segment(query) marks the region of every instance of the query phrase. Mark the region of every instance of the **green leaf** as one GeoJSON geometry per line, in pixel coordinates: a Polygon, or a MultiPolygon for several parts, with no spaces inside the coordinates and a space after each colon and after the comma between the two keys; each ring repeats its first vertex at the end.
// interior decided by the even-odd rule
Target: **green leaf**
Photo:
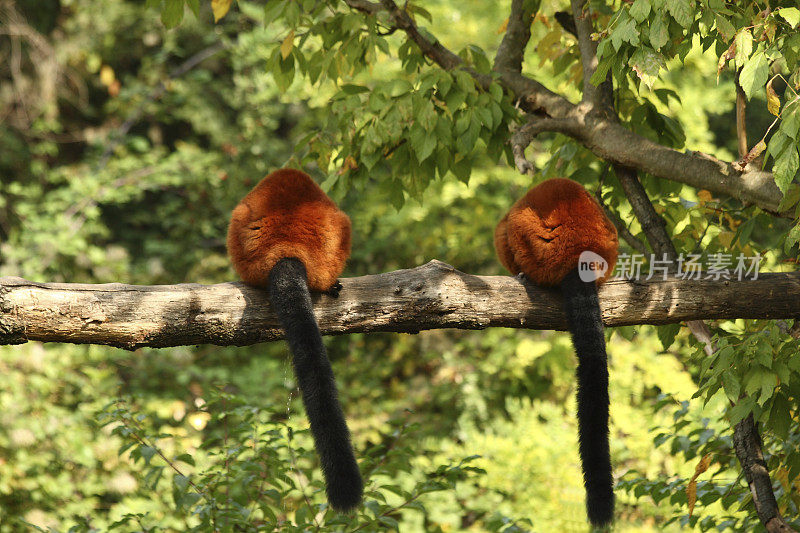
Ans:
{"type": "Polygon", "coordinates": [[[758,400],[758,404],[763,406],[767,400],[769,400],[773,395],[776,389],[777,383],[777,377],[773,373],[764,371],[760,374],[761,384],[761,392],[758,400]]]}
{"type": "Polygon", "coordinates": [[[490,105],[490,110],[492,115],[494,127],[496,128],[502,123],[503,115],[503,110],[500,104],[493,102],[491,106],[490,105]]]}
{"type": "Polygon", "coordinates": [[[185,453],[176,457],[175,460],[183,462],[192,466],[195,466],[195,462],[193,457],[189,454],[185,453]]]}
{"type": "Polygon", "coordinates": [[[715,16],[716,27],[718,32],[722,34],[726,41],[736,34],[736,30],[732,23],[725,17],[717,13],[715,16]]]}
{"type": "Polygon", "coordinates": [[[494,121],[491,109],[486,106],[480,106],[476,108],[476,112],[480,119],[482,124],[484,124],[488,129],[492,129],[494,121]]]}
{"type": "Polygon", "coordinates": [[[795,140],[800,140],[798,137],[798,132],[800,132],[800,104],[796,101],[787,105],[784,109],[781,119],[780,131],[789,137],[795,140]]]}
{"type": "Polygon", "coordinates": [[[751,413],[755,403],[751,398],[742,398],[727,412],[728,416],[732,425],[734,425],[741,421],[751,413]]]}
{"type": "Polygon", "coordinates": [[[428,133],[424,128],[417,123],[412,126],[409,136],[409,140],[419,162],[422,162],[430,156],[435,148],[437,143],[436,138],[432,133],[428,133]]]}
{"type": "Polygon", "coordinates": [[[610,69],[612,65],[613,60],[613,56],[606,56],[601,59],[596,70],[590,79],[590,81],[593,85],[598,86],[606,80],[607,74],[610,69]]]}
{"type": "Polygon", "coordinates": [[[199,0],[186,0],[186,3],[189,7],[197,19],[200,15],[200,9],[199,0]]]}
{"type": "Polygon", "coordinates": [[[452,144],[453,132],[453,123],[447,117],[443,116],[437,120],[434,128],[437,137],[440,143],[445,146],[449,146],[452,144]]]}
{"type": "Polygon", "coordinates": [[[286,2],[278,1],[274,1],[270,2],[266,2],[264,9],[264,20],[269,21],[276,20],[282,16],[283,12],[286,8],[287,4],[286,2]]]}
{"type": "Polygon", "coordinates": [[[774,397],[770,411],[767,427],[777,436],[781,439],[785,440],[788,436],[791,419],[790,405],[786,397],[782,394],[779,394],[774,397]]]}
{"type": "Polygon", "coordinates": [[[498,83],[492,82],[489,87],[489,92],[494,100],[497,102],[501,102],[503,99],[503,91],[502,86],[498,83]]]}
{"type": "Polygon", "coordinates": [[[182,21],[184,10],[184,0],[164,0],[161,9],[161,20],[165,27],[170,28],[174,28],[182,21]]]}
{"type": "Polygon", "coordinates": [[[395,98],[411,92],[413,91],[413,87],[410,82],[406,80],[398,79],[393,79],[389,84],[388,90],[386,91],[389,96],[395,98]]]}
{"type": "Polygon", "coordinates": [[[651,9],[651,5],[649,0],[636,0],[630,8],[629,13],[637,22],[641,23],[646,19],[649,14],[651,9]]]}
{"type": "Polygon", "coordinates": [[[369,88],[360,85],[350,84],[343,84],[340,88],[344,93],[349,94],[358,94],[366,92],[369,92],[369,88]]]}
{"type": "Polygon", "coordinates": [[[193,492],[187,492],[183,497],[180,503],[180,506],[190,508],[201,499],[201,495],[197,493],[193,492]]]}
{"type": "Polygon", "coordinates": [[[454,132],[456,136],[462,135],[469,127],[470,123],[470,119],[471,113],[461,112],[455,122],[454,132]]]}
{"type": "Polygon", "coordinates": [[[381,490],[387,491],[397,495],[406,500],[411,498],[411,494],[406,490],[397,485],[392,484],[380,485],[381,490]]]}
{"type": "Polygon", "coordinates": [[[471,112],[463,115],[461,121],[468,120],[466,130],[459,134],[460,127],[457,122],[456,129],[457,134],[455,146],[458,152],[465,155],[472,151],[480,133],[480,120],[475,113],[471,112]]]}
{"type": "Polygon", "coordinates": [[[791,185],[786,193],[784,193],[784,196],[777,210],[779,212],[783,212],[789,210],[800,202],[800,185],[796,184],[791,185]]]}
{"type": "Polygon", "coordinates": [[[389,182],[388,187],[389,199],[391,203],[398,211],[402,208],[405,203],[404,188],[402,182],[399,180],[393,180],[389,182]]]}
{"type": "Polygon", "coordinates": [[[771,348],[769,344],[763,343],[759,343],[756,347],[753,359],[755,361],[767,368],[771,368],[773,361],[773,353],[771,348]]]}
{"type": "Polygon", "coordinates": [[[465,102],[466,98],[466,94],[459,86],[454,86],[449,92],[445,98],[445,103],[450,112],[454,112],[465,102]]]}
{"type": "Polygon", "coordinates": [[[743,66],[752,53],[753,47],[753,37],[749,28],[746,28],[737,33],[735,40],[736,47],[735,56],[735,64],[737,69],[743,66]]]}
{"type": "Polygon", "coordinates": [[[733,370],[725,370],[722,374],[723,387],[728,398],[732,402],[736,402],[739,398],[741,391],[741,386],[733,370]]]}
{"type": "Polygon", "coordinates": [[[173,483],[175,487],[180,494],[184,494],[188,490],[189,484],[189,480],[186,476],[180,475],[175,475],[173,478],[173,483]]]}
{"type": "Polygon", "coordinates": [[[756,218],[749,218],[748,220],[739,226],[733,240],[732,239],[732,244],[738,241],[744,245],[749,244],[749,238],[756,224],[756,218]]]}
{"type": "Polygon", "coordinates": [[[416,14],[425,19],[429,22],[432,22],[432,16],[430,12],[423,8],[415,4],[409,3],[411,2],[407,3],[405,8],[408,12],[412,14],[416,14]]]}
{"type": "Polygon", "coordinates": [[[758,52],[751,57],[744,65],[740,73],[739,80],[741,86],[747,96],[748,100],[752,98],[753,94],[759,89],[763,88],[767,82],[769,71],[768,60],[763,52],[758,52]]]}
{"type": "Polygon", "coordinates": [[[656,12],[656,17],[651,23],[649,36],[650,42],[654,49],[658,51],[669,41],[668,25],[665,19],[661,13],[656,12]]]}
{"type": "Polygon", "coordinates": [[[642,81],[646,85],[651,88],[657,79],[661,68],[665,66],[664,58],[659,53],[647,48],[638,48],[631,58],[629,63],[637,75],[642,81]]]}
{"type": "Polygon", "coordinates": [[[453,80],[452,76],[449,72],[440,70],[436,87],[440,97],[443,97],[447,95],[453,85],[453,80]]]}
{"type": "Polygon", "coordinates": [[[393,530],[399,530],[399,526],[398,522],[394,519],[388,516],[381,516],[377,519],[381,524],[393,530]]]}
{"type": "Polygon", "coordinates": [[[786,7],[775,10],[775,14],[781,17],[788,22],[790,26],[795,27],[800,23],[800,9],[793,7],[786,7]]]}
{"type": "Polygon", "coordinates": [[[295,66],[294,57],[295,56],[291,55],[285,60],[281,59],[278,71],[273,71],[273,76],[277,86],[281,92],[286,92],[291,85],[294,79],[295,71],[294,64],[295,66]]]}
{"type": "Polygon", "coordinates": [[[471,158],[462,156],[459,160],[453,162],[450,167],[450,171],[456,176],[456,178],[465,183],[468,183],[471,174],[472,166],[473,162],[471,158]]]}
{"type": "Polygon", "coordinates": [[[139,447],[139,450],[141,455],[145,461],[145,464],[149,464],[149,463],[152,458],[156,453],[156,449],[153,447],[144,445],[139,447]]]}
{"type": "Polygon", "coordinates": [[[667,9],[675,20],[684,28],[689,28],[694,20],[694,10],[689,0],[667,0],[666,5],[667,9]]]}
{"type": "Polygon", "coordinates": [[[794,144],[792,138],[784,133],[781,128],[772,136],[768,145],[767,153],[775,159],[779,159],[787,149],[794,144]]]}
{"type": "Polygon", "coordinates": [[[436,167],[440,177],[444,177],[452,166],[453,158],[451,151],[448,147],[450,143],[443,143],[443,146],[437,151],[436,158],[436,167]]]}
{"type": "Polygon", "coordinates": [[[773,173],[775,181],[782,193],[786,192],[797,171],[800,166],[800,159],[797,146],[789,146],[774,163],[773,168],[773,173]]]}
{"type": "Polygon", "coordinates": [[[610,38],[615,50],[619,51],[620,48],[623,42],[627,42],[634,46],[639,45],[639,32],[633,19],[629,18],[618,25],[612,32],[610,38]]]}
{"type": "MultiPolygon", "coordinates": [[[[788,256],[789,252],[800,240],[800,223],[791,229],[788,233],[784,245],[784,250],[788,256]]],[[[800,358],[794,358],[790,360],[790,367],[792,361],[800,358]]]]}
{"type": "Polygon", "coordinates": [[[681,328],[680,324],[669,324],[656,327],[658,337],[664,351],[668,350],[669,348],[674,342],[676,336],[679,332],[681,328]]]}

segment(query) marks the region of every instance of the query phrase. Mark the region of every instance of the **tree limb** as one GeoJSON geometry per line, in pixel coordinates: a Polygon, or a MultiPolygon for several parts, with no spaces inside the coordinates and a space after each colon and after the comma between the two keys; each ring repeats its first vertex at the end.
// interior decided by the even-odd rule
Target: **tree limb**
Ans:
{"type": "Polygon", "coordinates": [[[386,11],[393,26],[405,32],[412,41],[416,43],[424,55],[431,59],[446,70],[451,70],[461,65],[463,61],[455,54],[437,41],[431,41],[421,34],[416,25],[406,11],[402,10],[391,0],[382,0],[378,3],[370,2],[366,0],[345,0],[346,4],[352,8],[371,15],[375,15],[381,10],[386,11]]]}
{"type": "Polygon", "coordinates": [[[613,98],[610,72],[604,82],[597,87],[590,81],[598,66],[598,61],[596,53],[597,47],[596,43],[591,39],[591,35],[594,31],[590,15],[586,10],[586,0],[571,0],[571,5],[573,16],[575,32],[578,42],[583,71],[583,88],[582,101],[591,105],[593,110],[604,114],[610,119],[617,116],[607,111],[613,107],[613,98]]]}
{"type": "Polygon", "coordinates": [[[635,215],[641,226],[642,230],[656,255],[660,259],[665,257],[674,263],[678,256],[677,251],[666,230],[666,222],[658,215],[649,199],[644,188],[639,180],[635,170],[618,165],[614,165],[614,170],[635,215]]]}
{"type": "Polygon", "coordinates": [[[510,142],[515,165],[519,172],[523,174],[532,174],[535,170],[535,165],[525,157],[525,150],[537,135],[545,131],[555,131],[565,133],[570,132],[574,124],[573,122],[565,119],[535,116],[531,116],[527,122],[515,130],[511,137],[510,142]]]}
{"type": "Polygon", "coordinates": [[[505,33],[496,53],[493,68],[497,71],[521,71],[525,49],[530,39],[531,33],[530,29],[532,24],[534,11],[526,6],[526,0],[512,0],[510,13],[505,33]]]}
{"type": "Polygon", "coordinates": [[[382,4],[376,2],[372,2],[368,0],[345,0],[345,2],[350,8],[370,15],[374,15],[383,10],[382,4]]]}
{"type": "MultiPolygon", "coordinates": [[[[85,344],[104,344],[128,349],[200,344],[247,345],[284,337],[263,290],[235,282],[206,286],[195,284],[153,286],[38,283],[14,277],[0,278],[0,344],[22,343],[31,340],[85,344]]],[[[463,273],[440,261],[432,261],[420,267],[375,275],[341,279],[343,287],[339,298],[314,294],[315,312],[324,335],[379,331],[410,332],[441,328],[476,329],[499,327],[565,330],[567,324],[558,290],[537,287],[508,276],[477,276],[463,273]]],[[[600,288],[600,301],[605,325],[660,324],[703,318],[794,318],[800,316],[800,273],[762,274],[756,280],[724,281],[670,279],[645,281],[611,280],[600,288]]]]}
{"type": "Polygon", "coordinates": [[[598,157],[625,166],[634,168],[667,179],[735,198],[745,203],[755,205],[771,213],[777,213],[782,199],[782,194],[775,183],[772,173],[760,171],[749,166],[743,171],[736,170],[733,163],[723,161],[701,152],[680,152],[637,135],[618,123],[589,117],[586,121],[583,135],[578,139],[598,157]]]}
{"type": "Polygon", "coordinates": [[[618,236],[636,251],[644,256],[648,255],[648,249],[645,243],[632,234],[620,217],[619,217],[605,205],[601,204],[602,207],[606,215],[615,227],[617,230],[618,236]]]}
{"type": "Polygon", "coordinates": [[[736,116],[737,143],[740,160],[744,158],[749,152],[747,139],[746,122],[746,96],[739,82],[739,76],[740,72],[737,70],[735,77],[736,105],[735,104],[736,116]]]}
{"type": "Polygon", "coordinates": [[[785,521],[780,515],[772,487],[766,462],[761,447],[761,439],[758,433],[752,414],[736,424],[734,431],[734,450],[740,462],[751,492],[758,517],[769,533],[790,533],[795,531],[785,521]]]}
{"type": "MultiPolygon", "coordinates": [[[[595,198],[609,219],[617,230],[618,236],[630,246],[639,253],[646,256],[649,252],[646,244],[631,233],[623,220],[604,203],[599,187],[595,194],[595,198]]],[[[610,165],[606,165],[600,179],[601,185],[606,172],[610,165]]]]}

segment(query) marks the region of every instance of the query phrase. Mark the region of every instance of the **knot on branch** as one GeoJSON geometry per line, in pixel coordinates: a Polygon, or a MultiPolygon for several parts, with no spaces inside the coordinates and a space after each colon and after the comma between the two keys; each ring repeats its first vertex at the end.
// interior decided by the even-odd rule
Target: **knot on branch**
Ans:
{"type": "Polygon", "coordinates": [[[456,271],[455,267],[445,262],[435,259],[433,259],[421,267],[424,269],[429,269],[434,271],[449,272],[454,272],[456,271]]]}
{"type": "Polygon", "coordinates": [[[21,323],[12,316],[13,308],[4,300],[4,294],[9,289],[0,288],[0,318],[0,345],[7,345],[22,344],[28,341],[25,332],[24,324],[21,323]]]}

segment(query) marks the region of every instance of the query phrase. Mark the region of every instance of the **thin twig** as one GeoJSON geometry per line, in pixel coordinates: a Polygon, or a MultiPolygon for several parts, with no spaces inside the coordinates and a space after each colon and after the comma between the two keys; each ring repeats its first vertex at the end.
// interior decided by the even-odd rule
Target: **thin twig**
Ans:
{"type": "Polygon", "coordinates": [[[597,87],[590,81],[598,67],[597,48],[597,43],[591,39],[591,35],[594,31],[590,14],[586,8],[586,0],[571,0],[571,8],[580,52],[581,62],[583,70],[583,88],[582,103],[587,103],[591,105],[593,111],[598,112],[611,119],[616,120],[616,113],[611,111],[613,107],[611,75],[609,71],[605,80],[597,87]]]}
{"type": "Polygon", "coordinates": [[[736,105],[736,124],[738,148],[740,159],[744,158],[748,154],[748,149],[746,125],[746,96],[743,89],[740,84],[739,79],[740,71],[737,71],[735,77],[736,105]]]}
{"type": "Polygon", "coordinates": [[[535,170],[535,165],[525,157],[525,150],[531,143],[536,136],[543,132],[557,132],[564,133],[571,132],[571,136],[577,134],[574,130],[575,124],[572,120],[547,117],[534,116],[530,116],[528,122],[517,128],[511,137],[510,142],[514,159],[515,165],[520,173],[527,174],[532,174],[535,170]]]}

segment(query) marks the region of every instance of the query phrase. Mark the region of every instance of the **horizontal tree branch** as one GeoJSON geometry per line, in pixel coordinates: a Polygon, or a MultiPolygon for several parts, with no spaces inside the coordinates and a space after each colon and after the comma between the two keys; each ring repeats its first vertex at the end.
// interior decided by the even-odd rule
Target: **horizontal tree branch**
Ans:
{"type": "MultiPolygon", "coordinates": [[[[104,344],[128,349],[199,344],[246,345],[283,338],[265,291],[236,282],[213,285],[188,284],[152,286],[37,283],[14,277],[0,278],[0,344],[15,344],[31,340],[85,344],[104,344]]],[[[441,328],[478,329],[497,327],[564,330],[567,324],[558,290],[537,287],[513,277],[469,275],[437,260],[415,268],[374,275],[341,279],[343,288],[338,298],[314,294],[315,312],[324,335],[377,331],[408,332],[441,328]]],[[[738,318],[800,318],[800,273],[762,274],[757,280],[739,281],[663,280],[641,281],[611,280],[599,289],[604,322],[609,326],[673,323],[697,319],[738,318]]]]}
{"type": "Polygon", "coordinates": [[[682,152],[651,141],[634,133],[618,123],[601,118],[586,117],[581,134],[575,137],[597,156],[608,161],[649,173],[655,176],[735,198],[747,204],[755,205],[771,213],[778,213],[782,195],[775,182],[772,174],[747,166],[743,172],[735,169],[733,163],[720,160],[707,154],[690,151],[682,152]]]}

